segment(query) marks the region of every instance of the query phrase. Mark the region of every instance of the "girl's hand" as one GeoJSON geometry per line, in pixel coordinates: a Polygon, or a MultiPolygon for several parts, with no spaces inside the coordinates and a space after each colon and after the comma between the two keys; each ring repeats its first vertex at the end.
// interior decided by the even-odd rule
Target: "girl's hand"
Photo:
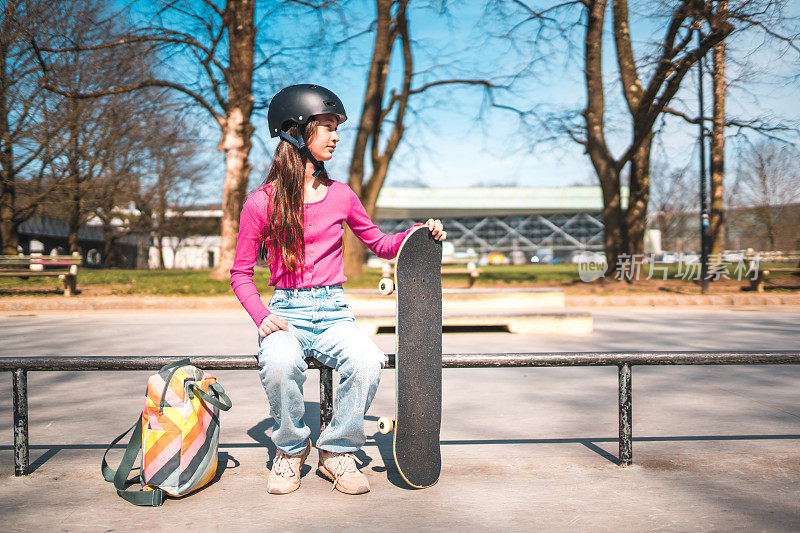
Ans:
{"type": "Polygon", "coordinates": [[[447,235],[446,231],[443,230],[443,226],[442,222],[438,219],[429,219],[425,224],[431,231],[434,238],[441,241],[445,240],[447,235]]]}
{"type": "Polygon", "coordinates": [[[288,331],[288,322],[284,319],[273,313],[265,317],[258,329],[258,332],[261,337],[266,337],[271,333],[282,329],[288,331]]]}

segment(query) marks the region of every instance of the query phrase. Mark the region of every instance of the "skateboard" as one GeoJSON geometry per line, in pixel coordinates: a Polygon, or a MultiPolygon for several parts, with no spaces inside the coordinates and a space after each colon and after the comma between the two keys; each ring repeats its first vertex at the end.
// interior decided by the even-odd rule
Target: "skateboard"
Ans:
{"type": "Polygon", "coordinates": [[[393,430],[393,455],[400,474],[409,485],[416,488],[430,487],[438,481],[441,468],[440,437],[442,395],[442,304],[441,271],[442,247],[440,242],[435,240],[427,227],[419,226],[406,236],[397,255],[393,278],[383,278],[378,288],[382,294],[396,293],[396,336],[395,383],[396,387],[395,420],[384,417],[379,419],[378,430],[386,435],[393,430]]]}

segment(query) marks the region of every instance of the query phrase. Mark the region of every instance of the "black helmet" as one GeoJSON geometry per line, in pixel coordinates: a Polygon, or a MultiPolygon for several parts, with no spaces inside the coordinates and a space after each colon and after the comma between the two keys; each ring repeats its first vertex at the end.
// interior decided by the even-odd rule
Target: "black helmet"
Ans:
{"type": "Polygon", "coordinates": [[[306,145],[302,135],[302,129],[312,116],[323,114],[334,114],[338,117],[339,123],[346,121],[347,117],[341,100],[331,91],[321,86],[309,84],[300,84],[287,87],[278,92],[271,100],[268,111],[268,123],[271,138],[278,136],[294,146],[313,163],[316,169],[314,176],[318,176],[324,169],[323,163],[315,159],[306,145]],[[292,137],[285,131],[293,126],[297,126],[297,138],[292,137]]]}
{"type": "Polygon", "coordinates": [[[270,103],[268,111],[268,122],[271,138],[279,136],[280,132],[288,129],[295,124],[302,128],[313,115],[328,114],[336,114],[340,123],[346,121],[347,117],[344,107],[340,99],[331,91],[321,86],[309,84],[301,84],[287,87],[283,89],[274,96],[270,103]]]}

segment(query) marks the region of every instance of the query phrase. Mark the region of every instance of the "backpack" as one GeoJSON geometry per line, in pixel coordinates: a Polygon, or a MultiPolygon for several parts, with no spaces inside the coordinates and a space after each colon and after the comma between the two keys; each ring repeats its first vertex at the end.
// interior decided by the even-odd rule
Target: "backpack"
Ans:
{"type": "Polygon", "coordinates": [[[220,410],[227,411],[233,406],[215,377],[190,364],[189,358],[166,365],[149,378],[143,412],[134,425],[116,438],[108,447],[103,457],[101,471],[106,481],[113,482],[119,496],[134,504],[159,506],[163,503],[164,493],[173,496],[182,496],[202,487],[216,477],[220,410]],[[132,434],[117,471],[108,466],[105,455],[132,429],[132,434]],[[140,449],[142,453],[141,464],[138,479],[127,480],[140,449]],[[141,485],[141,490],[128,489],[138,481],[141,485]]]}

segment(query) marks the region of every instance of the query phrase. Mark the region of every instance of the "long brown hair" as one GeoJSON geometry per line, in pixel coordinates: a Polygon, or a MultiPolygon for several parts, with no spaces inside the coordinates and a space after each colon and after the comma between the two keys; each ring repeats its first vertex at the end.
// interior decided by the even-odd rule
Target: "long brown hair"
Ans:
{"type": "MultiPolygon", "coordinates": [[[[303,227],[304,215],[303,195],[307,157],[288,142],[281,140],[278,145],[269,171],[261,187],[273,182],[274,188],[274,195],[268,209],[269,224],[266,230],[271,236],[272,246],[266,246],[267,234],[263,235],[259,258],[268,262],[274,254],[279,253],[284,267],[291,271],[296,271],[304,265],[305,247],[303,227]]],[[[307,144],[311,142],[320,122],[313,116],[303,128],[303,138],[307,144]]],[[[291,137],[296,137],[296,126],[292,126],[287,132],[291,137]]],[[[327,173],[324,169],[320,177],[327,185],[329,179],[327,173]]]]}

